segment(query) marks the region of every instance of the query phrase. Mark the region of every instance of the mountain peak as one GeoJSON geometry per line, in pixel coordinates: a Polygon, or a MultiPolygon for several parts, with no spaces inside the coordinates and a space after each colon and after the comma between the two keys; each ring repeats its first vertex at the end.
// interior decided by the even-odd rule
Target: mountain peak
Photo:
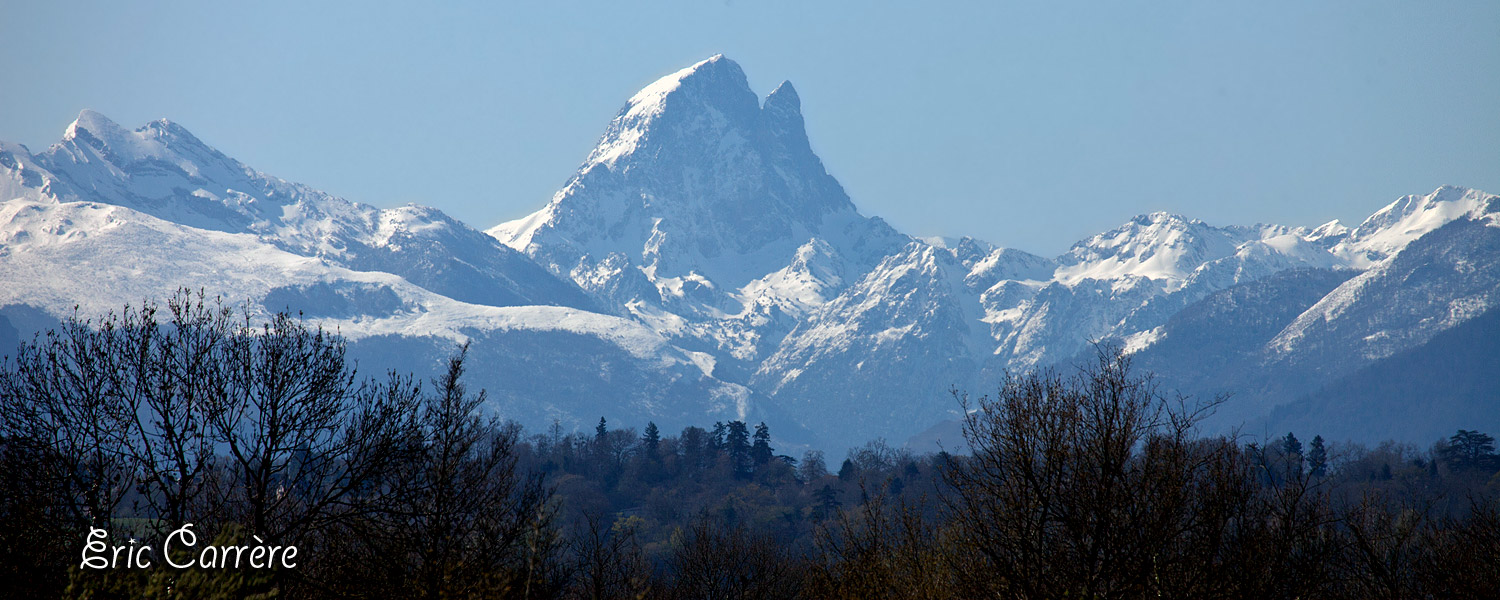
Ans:
{"type": "Polygon", "coordinates": [[[92,110],[86,109],[81,111],[77,119],[68,126],[61,140],[50,149],[47,154],[61,153],[71,156],[72,161],[91,162],[87,155],[94,154],[104,161],[119,166],[144,158],[162,156],[166,150],[164,144],[153,135],[148,134],[146,128],[131,131],[102,114],[92,110]]]}
{"type": "Polygon", "coordinates": [[[173,121],[163,118],[147,123],[143,128],[156,133],[158,136],[167,137],[197,144],[204,145],[202,141],[200,140],[187,129],[181,125],[173,121]]]}
{"type": "Polygon", "coordinates": [[[1247,232],[1231,228],[1217,228],[1197,220],[1166,212],[1154,212],[1136,216],[1121,226],[1079,242],[1057,260],[1061,266],[1056,273],[1057,280],[1072,286],[1087,279],[1107,280],[1130,276],[1180,282],[1201,264],[1234,254],[1237,246],[1247,240],[1247,232]]]}
{"type": "Polygon", "coordinates": [[[1304,239],[1311,241],[1328,241],[1328,243],[1335,243],[1345,237],[1351,230],[1338,219],[1334,219],[1318,226],[1304,236],[1304,239]]]}
{"type": "Polygon", "coordinates": [[[767,96],[761,110],[761,117],[766,131],[774,140],[778,140],[783,151],[799,154],[814,160],[809,142],[806,136],[805,123],[801,112],[800,99],[790,81],[784,81],[767,96]]]}
{"type": "Polygon", "coordinates": [[[740,91],[750,92],[748,81],[738,64],[719,53],[711,57],[658,79],[640,90],[628,101],[626,113],[635,112],[636,108],[649,109],[657,108],[668,96],[680,91],[685,92],[725,91],[732,93],[740,91]]]}
{"type": "Polygon", "coordinates": [[[778,85],[767,97],[764,104],[764,110],[788,110],[800,112],[800,98],[791,82],[787,80],[778,85]]]}
{"type": "Polygon", "coordinates": [[[1157,211],[1138,215],[1132,218],[1130,222],[1139,225],[1174,224],[1172,225],[1183,226],[1195,224],[1200,224],[1198,220],[1188,218],[1178,214],[1161,211],[1157,211]]]}
{"type": "Polygon", "coordinates": [[[63,140],[71,140],[77,138],[81,131],[98,138],[106,140],[119,137],[128,134],[127,130],[103,114],[90,109],[83,109],[75,120],[65,130],[63,140]]]}
{"type": "Polygon", "coordinates": [[[693,137],[713,136],[709,132],[701,130],[701,119],[710,114],[716,114],[714,128],[734,127],[749,128],[759,110],[759,103],[739,65],[719,53],[711,57],[656,80],[633,95],[611,123],[600,142],[584,164],[584,170],[599,164],[610,165],[630,154],[664,128],[680,130],[681,134],[693,137]]]}
{"type": "Polygon", "coordinates": [[[122,126],[99,112],[86,109],[69,125],[60,141],[46,152],[53,157],[48,159],[53,168],[60,168],[60,162],[91,162],[87,155],[96,154],[97,158],[123,169],[131,163],[143,160],[162,160],[173,164],[195,177],[204,169],[224,171],[238,175],[246,168],[209,146],[179,124],[165,119],[154,120],[132,130],[122,126]]]}
{"type": "MultiPolygon", "coordinates": [[[[590,290],[647,290],[641,298],[685,303],[682,310],[737,313],[743,308],[733,291],[784,268],[809,240],[818,239],[830,244],[851,272],[871,267],[888,251],[907,241],[882,221],[860,216],[840,184],[829,175],[807,141],[798,95],[790,83],[783,83],[762,102],[737,64],[720,54],[656,80],[634,95],[610,123],[600,141],[570,181],[541,212],[491,228],[491,234],[590,290]],[[657,288],[597,282],[599,269],[607,269],[616,283],[643,273],[657,288]],[[607,257],[617,255],[628,262],[624,271],[607,257]]],[[[623,296],[612,300],[624,303],[633,299],[623,296]]]]}
{"type": "Polygon", "coordinates": [[[1480,218],[1495,211],[1497,197],[1475,189],[1445,185],[1426,195],[1407,195],[1380,209],[1348,233],[1332,250],[1356,268],[1366,268],[1397,253],[1410,242],[1456,219],[1465,218],[1480,218]]]}

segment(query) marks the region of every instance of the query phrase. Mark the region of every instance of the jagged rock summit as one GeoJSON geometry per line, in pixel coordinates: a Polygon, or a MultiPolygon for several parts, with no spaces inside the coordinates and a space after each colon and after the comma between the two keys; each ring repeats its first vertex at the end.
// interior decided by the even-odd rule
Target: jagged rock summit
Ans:
{"type": "Polygon", "coordinates": [[[681,426],[706,419],[747,419],[756,414],[751,390],[712,377],[712,357],[680,348],[641,322],[607,314],[575,284],[556,277],[522,254],[433,208],[413,205],[384,209],[343,199],[261,173],[218,152],[181,127],[163,119],[130,131],[94,111],[84,111],[55,146],[35,155],[22,145],[0,142],[0,341],[15,343],[79,310],[86,318],[145,300],[163,301],[181,287],[203,290],[257,316],[287,309],[347,338],[364,374],[390,369],[428,379],[460,343],[472,342],[472,357],[486,368],[472,370],[471,385],[491,391],[493,413],[540,427],[556,419],[570,426],[590,423],[604,413],[631,423],[654,419],[665,426],[681,426]]]}
{"type": "MultiPolygon", "coordinates": [[[[779,437],[837,451],[880,436],[897,442],[957,413],[951,386],[982,395],[1007,371],[1066,365],[1089,353],[1093,339],[1119,343],[1162,377],[1163,386],[1202,396],[1237,394],[1216,414],[1227,428],[1247,423],[1316,392],[1302,415],[1324,415],[1350,401],[1319,386],[1356,384],[1374,364],[1390,379],[1408,357],[1441,356],[1476,319],[1500,309],[1500,198],[1476,190],[1448,187],[1399,199],[1355,227],[1215,226],[1185,216],[1149,212],[1046,258],[972,239],[912,238],[861,212],[813,150],[804,126],[802,100],[789,81],[759,98],[735,62],[718,55],[660,78],[630,97],[565,186],[534,214],[481,232],[425,206],[378,209],[254,171],[165,119],[129,130],[90,110],[80,114],[59,143],[40,153],[0,141],[0,342],[80,305],[92,313],[169,294],[180,285],[202,287],[264,311],[290,307],[347,336],[372,370],[435,368],[458,341],[473,342],[475,386],[491,389],[495,412],[534,427],[592,425],[597,419],[672,427],[732,419],[766,420],[779,437]]],[[[1378,398],[1371,408],[1409,423],[1410,441],[1424,443],[1456,428],[1488,427],[1482,419],[1460,422],[1420,402],[1378,398]]],[[[1443,372],[1451,388],[1480,390],[1464,406],[1498,402],[1489,381],[1443,372]]]]}
{"type": "MultiPolygon", "coordinates": [[[[840,184],[828,173],[807,142],[798,95],[788,81],[760,102],[736,62],[718,55],[656,80],[630,98],[571,180],[538,213],[491,228],[489,233],[560,275],[620,306],[639,300],[697,314],[721,316],[743,313],[756,301],[744,287],[790,265],[809,252],[824,254],[829,270],[866,270],[906,240],[881,220],[860,215],[840,184]]],[[[773,297],[775,301],[809,300],[801,289],[773,297]]],[[[768,286],[755,286],[754,292],[769,294],[768,286]]],[[[819,280],[835,289],[839,282],[819,280]]]]}

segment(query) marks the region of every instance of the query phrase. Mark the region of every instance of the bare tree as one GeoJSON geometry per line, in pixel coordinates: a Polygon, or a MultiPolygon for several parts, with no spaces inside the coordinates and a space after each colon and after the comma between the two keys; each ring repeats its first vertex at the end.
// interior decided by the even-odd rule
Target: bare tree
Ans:
{"type": "Polygon", "coordinates": [[[207,409],[212,440],[225,454],[211,495],[217,502],[214,513],[229,521],[240,523],[266,538],[294,544],[349,510],[362,510],[391,469],[400,462],[416,424],[418,393],[408,380],[393,376],[384,384],[357,381],[354,370],[347,368],[344,340],[319,328],[311,329],[287,314],[278,314],[257,328],[246,318],[226,343],[224,351],[225,393],[212,397],[207,409]]]}
{"type": "Polygon", "coordinates": [[[971,586],[995,597],[1131,597],[1170,590],[1190,594],[1185,585],[1195,579],[1193,562],[1203,560],[1186,552],[1210,525],[1198,522],[1196,507],[1221,501],[1216,497],[1234,493],[1209,476],[1222,475],[1231,485],[1242,484],[1233,469],[1233,444],[1194,442],[1191,430],[1208,406],[1190,408],[1185,400],[1168,401],[1149,376],[1132,376],[1129,358],[1114,348],[1100,348],[1097,362],[1069,380],[1050,372],[1006,377],[996,397],[972,403],[960,395],[967,416],[963,431],[974,456],[957,460],[944,475],[956,492],[947,504],[955,541],[979,563],[958,569],[971,586]]]}
{"type": "Polygon", "coordinates": [[[819,530],[809,581],[811,596],[820,598],[937,600],[964,597],[954,566],[960,557],[951,555],[952,546],[937,525],[925,519],[919,506],[898,499],[892,506],[883,493],[865,494],[870,500],[850,511],[840,511],[834,524],[819,530]]]}
{"type": "Polygon", "coordinates": [[[62,496],[56,500],[71,524],[105,527],[135,482],[126,442],[128,438],[121,394],[112,375],[111,353],[118,319],[112,315],[94,328],[94,323],[75,314],[57,329],[18,347],[15,358],[7,360],[0,387],[0,429],[10,450],[45,459],[36,465],[45,469],[31,471],[38,489],[54,489],[62,496]]]}
{"type": "Polygon", "coordinates": [[[688,528],[669,559],[669,570],[672,580],[667,597],[684,600],[792,600],[803,597],[804,584],[801,578],[803,571],[797,561],[771,539],[754,535],[739,527],[723,529],[713,524],[705,518],[688,528]]]}
{"type": "Polygon", "coordinates": [[[391,490],[382,510],[350,524],[376,566],[374,576],[390,578],[388,587],[369,590],[374,596],[439,597],[487,597],[495,595],[542,598],[558,595],[566,577],[559,555],[561,548],[552,524],[555,512],[551,490],[542,483],[541,474],[527,474],[518,467],[516,449],[520,429],[480,416],[486,394],[469,394],[462,382],[467,347],[451,358],[442,377],[433,382],[433,392],[422,394],[420,417],[408,430],[417,434],[415,452],[390,468],[391,490]]]}
{"type": "Polygon", "coordinates": [[[621,600],[646,598],[651,591],[652,570],[635,539],[634,529],[629,518],[607,523],[597,514],[588,514],[572,536],[570,546],[573,556],[573,582],[568,597],[591,600],[621,600]]]}
{"type": "Polygon", "coordinates": [[[107,346],[100,349],[112,389],[120,395],[118,406],[125,436],[122,446],[135,466],[139,484],[140,513],[156,516],[157,534],[203,514],[202,495],[214,464],[208,409],[227,393],[223,361],[227,340],[233,329],[233,311],[216,298],[210,303],[201,290],[195,294],[182,289],[167,302],[168,313],[165,326],[158,321],[158,306],[144,302],[140,308],[126,307],[117,326],[110,317],[95,334],[103,337],[107,346]]]}

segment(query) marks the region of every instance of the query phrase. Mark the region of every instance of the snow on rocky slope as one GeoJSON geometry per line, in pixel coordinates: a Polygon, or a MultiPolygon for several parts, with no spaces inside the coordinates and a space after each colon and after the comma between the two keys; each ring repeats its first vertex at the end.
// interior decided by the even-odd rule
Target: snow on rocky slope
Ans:
{"type": "Polygon", "coordinates": [[[595,294],[598,299],[750,369],[800,319],[910,240],[877,218],[863,217],[812,151],[804,129],[799,97],[789,81],[779,86],[760,102],[737,64],[722,56],[715,56],[657,80],[633,96],[610,123],[600,141],[565,187],[537,213],[489,229],[492,235],[595,294]]]}
{"type": "MultiPolygon", "coordinates": [[[[596,280],[578,275],[593,272],[614,253],[626,258],[618,268],[640,270],[655,286],[664,302],[708,314],[734,314],[743,308],[734,296],[747,285],[792,263],[809,241],[829,252],[834,265],[867,269],[907,240],[880,220],[859,215],[847,195],[812,152],[803,127],[799,97],[788,81],[759,102],[737,63],[717,55],[656,81],[631,98],[570,182],[539,212],[492,228],[490,232],[510,246],[530,254],[556,273],[570,275],[586,286],[596,280]]],[[[787,291],[795,297],[809,290],[799,286],[787,291]]]]}
{"type": "Polygon", "coordinates": [[[1445,187],[1427,196],[1409,196],[1376,213],[1333,250],[1360,262],[1383,256],[1362,273],[1337,288],[1290,323],[1268,345],[1279,361],[1316,362],[1324,371],[1341,374],[1368,361],[1379,359],[1421,344],[1438,333],[1500,305],[1500,197],[1472,190],[1445,187]]]}
{"type": "Polygon", "coordinates": [[[134,130],[125,129],[99,113],[86,110],[66,130],[60,142],[31,158],[31,164],[54,178],[47,191],[51,197],[93,201],[128,207],[167,221],[205,230],[256,234],[260,239],[295,254],[321,258],[353,269],[394,273],[435,292],[469,302],[493,305],[555,304],[586,308],[593,306],[578,288],[555,279],[534,264],[483,234],[431,208],[412,205],[384,210],[335,197],[255,171],[208,146],[179,125],[166,120],[154,121],[134,130]]]}
{"type": "Polygon", "coordinates": [[[971,385],[990,349],[977,296],[963,285],[968,269],[950,250],[914,241],[882,262],[844,292],[801,322],[760,366],[751,385],[775,397],[777,408],[811,429],[821,422],[841,424],[831,435],[844,444],[859,444],[862,431],[880,435],[907,437],[913,424],[929,423],[958,409],[947,390],[971,385]]]}
{"type": "Polygon", "coordinates": [[[383,210],[342,200],[255,172],[217,153],[175,125],[162,121],[129,132],[93,112],[84,112],[58,145],[37,156],[16,144],[0,145],[0,307],[36,307],[58,319],[74,312],[93,316],[145,299],[164,299],[180,287],[202,288],[258,315],[289,308],[348,338],[368,373],[390,368],[431,372],[464,340],[489,364],[470,370],[476,387],[491,388],[498,413],[542,425],[554,418],[581,427],[606,414],[623,419],[682,424],[757,414],[750,389],[713,378],[714,357],[682,349],[639,321],[582,309],[596,305],[573,284],[557,279],[524,256],[431,208],[412,206],[383,210]],[[519,376],[569,382],[552,387],[514,380],[519,376]]]}
{"type": "Polygon", "coordinates": [[[1078,243],[1058,257],[1042,257],[976,240],[916,239],[860,211],[810,148],[796,91],[788,81],[760,100],[735,62],[717,55],[662,78],[630,98],[569,182],[536,213],[480,232],[425,206],[375,209],[258,172],[216,151],[176,124],[160,120],[131,131],[86,110],[56,145],[36,155],[16,144],[0,144],[0,305],[33,305],[61,317],[77,304],[90,313],[169,293],[179,285],[209,288],[262,311],[290,307],[346,334],[374,364],[437,363],[457,340],[472,340],[481,386],[496,390],[496,410],[540,427],[555,419],[578,426],[602,417],[637,425],[650,417],[670,426],[729,418],[765,419],[783,436],[816,429],[833,451],[879,436],[899,440],[953,414],[950,386],[982,394],[1002,371],[1067,364],[1100,340],[1115,340],[1145,358],[1170,355],[1181,373],[1204,367],[1235,368],[1252,383],[1256,373],[1279,373],[1298,384],[1257,400],[1260,412],[1316,384],[1419,344],[1493,307],[1497,296],[1496,196],[1457,187],[1400,199],[1352,229],[1334,221],[1315,228],[1215,226],[1178,215],[1151,212],[1078,243]],[[1198,364],[1190,347],[1240,324],[1255,325],[1198,364]]]}
{"type": "MultiPolygon", "coordinates": [[[[1333,234],[1315,242],[1340,259],[1335,269],[1284,270],[1293,276],[1251,279],[1189,305],[1171,317],[1167,325],[1155,331],[1139,355],[1144,366],[1166,374],[1166,379],[1186,392],[1207,396],[1233,392],[1234,398],[1220,410],[1214,422],[1225,428],[1263,421],[1277,407],[1315,393],[1338,398],[1342,392],[1325,386],[1361,384],[1348,378],[1361,369],[1424,346],[1435,337],[1496,309],[1500,290],[1500,198],[1473,190],[1445,187],[1425,196],[1408,196],[1379,211],[1354,230],[1319,228],[1333,234]],[[1238,334],[1253,324],[1254,335],[1238,334]]],[[[1448,421],[1426,420],[1405,440],[1428,444],[1431,432],[1472,426],[1441,405],[1447,399],[1435,397],[1408,400],[1434,403],[1432,415],[1448,415],[1448,421]]],[[[1473,372],[1474,382],[1445,382],[1454,389],[1495,387],[1480,381],[1488,375],[1473,372]]],[[[1371,406],[1369,410],[1399,413],[1394,407],[1371,406]]],[[[1351,428],[1329,425],[1328,432],[1348,432],[1351,428]]],[[[1390,427],[1370,428],[1371,436],[1390,427]]]]}

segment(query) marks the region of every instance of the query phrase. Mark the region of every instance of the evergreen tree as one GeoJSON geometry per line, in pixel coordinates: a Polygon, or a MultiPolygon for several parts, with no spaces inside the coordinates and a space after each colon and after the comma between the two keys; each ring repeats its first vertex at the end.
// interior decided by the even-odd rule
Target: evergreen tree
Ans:
{"type": "Polygon", "coordinates": [[[750,451],[751,449],[748,429],[742,421],[732,421],[727,425],[726,448],[734,474],[738,477],[748,477],[751,472],[752,463],[750,451]]]}
{"type": "Polygon", "coordinates": [[[1282,442],[1282,449],[1284,454],[1289,455],[1301,455],[1303,450],[1303,446],[1293,433],[1289,432],[1282,442]]]}
{"type": "Polygon", "coordinates": [[[774,450],[769,444],[770,437],[768,426],[762,422],[755,427],[755,431],[753,437],[753,445],[751,449],[751,456],[755,465],[759,466],[766,465],[774,455],[774,450]]]}
{"type": "Polygon", "coordinates": [[[591,463],[595,469],[604,469],[601,473],[607,471],[606,466],[606,456],[608,453],[608,431],[606,419],[601,416],[600,420],[595,429],[595,435],[591,447],[591,463]]]}
{"type": "Polygon", "coordinates": [[[1288,475],[1292,477],[1300,477],[1303,472],[1303,457],[1302,452],[1303,448],[1301,442],[1297,439],[1293,433],[1289,432],[1282,442],[1283,459],[1287,466],[1288,475]]]}
{"type": "Polygon", "coordinates": [[[1315,477],[1322,477],[1326,474],[1327,456],[1323,438],[1318,434],[1311,442],[1307,455],[1307,460],[1311,474],[1315,477]]]}
{"type": "Polygon", "coordinates": [[[644,430],[642,438],[642,443],[645,448],[647,456],[653,460],[659,459],[660,434],[659,429],[654,422],[648,422],[644,430]]]}
{"type": "Polygon", "coordinates": [[[853,480],[856,474],[856,468],[852,461],[846,458],[841,467],[838,474],[839,479],[844,482],[848,482],[853,480]]]}
{"type": "Polygon", "coordinates": [[[1438,454],[1453,469],[1457,471],[1492,466],[1497,460],[1494,437],[1480,432],[1459,429],[1456,434],[1450,437],[1447,445],[1439,449],[1438,454]]]}
{"type": "Polygon", "coordinates": [[[837,497],[837,491],[833,489],[830,485],[825,485],[814,494],[816,501],[813,507],[812,516],[814,520],[823,520],[835,514],[841,504],[837,497]]]}
{"type": "Polygon", "coordinates": [[[726,428],[723,422],[716,422],[713,428],[709,439],[712,455],[716,457],[725,450],[726,440],[726,428]]]}
{"type": "Polygon", "coordinates": [[[700,469],[709,463],[712,454],[711,443],[708,432],[700,427],[688,426],[682,431],[679,440],[684,462],[689,468],[700,469]]]}

